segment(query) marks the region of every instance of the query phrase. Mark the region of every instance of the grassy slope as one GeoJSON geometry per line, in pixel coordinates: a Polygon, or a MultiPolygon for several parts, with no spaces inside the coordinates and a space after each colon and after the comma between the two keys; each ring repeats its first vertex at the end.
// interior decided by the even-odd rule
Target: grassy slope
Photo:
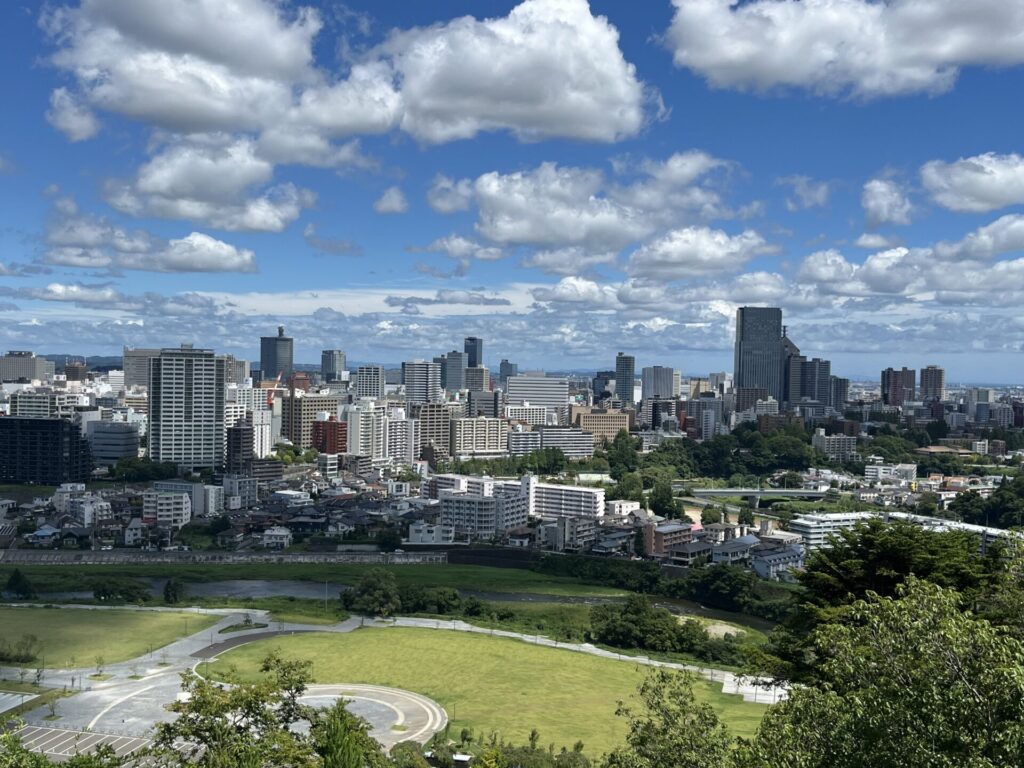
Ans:
{"type": "MultiPolygon", "coordinates": [[[[333,565],[304,564],[202,565],[155,565],[72,566],[20,566],[38,591],[59,591],[80,590],[91,576],[147,578],[164,578],[172,574],[185,581],[201,582],[236,579],[249,579],[329,581],[336,583],[354,583],[371,566],[343,564],[333,565]]],[[[389,567],[400,583],[412,583],[430,587],[449,587],[490,592],[514,592],[566,596],[621,596],[624,591],[609,587],[583,584],[574,579],[547,575],[525,570],[463,565],[402,565],[389,567]]],[[[5,583],[13,566],[0,567],[0,583],[5,583]]]]}
{"type": "MultiPolygon", "coordinates": [[[[350,634],[312,634],[260,641],[234,649],[210,667],[211,673],[255,679],[260,661],[272,648],[280,648],[286,657],[311,660],[315,682],[382,684],[416,691],[434,698],[448,711],[455,735],[464,727],[473,728],[478,737],[485,737],[493,730],[508,740],[524,744],[533,726],[541,732],[541,744],[570,745],[582,739],[587,754],[596,757],[622,741],[626,725],[614,715],[617,701],[629,699],[649,669],[634,664],[526,644],[520,641],[485,636],[412,629],[363,629],[350,634]]],[[[736,734],[751,735],[766,708],[742,702],[741,697],[722,694],[719,687],[699,680],[694,685],[699,698],[712,704],[736,734]]]]}
{"type": "MultiPolygon", "coordinates": [[[[219,617],[173,612],[135,612],[129,611],[0,607],[0,638],[15,639],[30,633],[43,640],[42,667],[93,667],[97,656],[102,656],[106,664],[131,659],[168,644],[187,633],[193,633],[212,625],[219,617]]],[[[26,666],[35,667],[41,663],[37,660],[26,666]]]]}

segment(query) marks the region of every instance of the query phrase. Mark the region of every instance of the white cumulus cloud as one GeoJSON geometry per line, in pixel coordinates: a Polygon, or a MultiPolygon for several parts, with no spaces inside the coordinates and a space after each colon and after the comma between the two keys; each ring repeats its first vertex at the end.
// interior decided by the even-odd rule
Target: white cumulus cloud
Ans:
{"type": "Polygon", "coordinates": [[[1009,206],[1024,204],[1024,157],[1016,153],[998,154],[990,152],[949,163],[937,160],[924,164],[920,170],[922,183],[939,205],[951,210],[961,212],[986,212],[1009,206]]]}

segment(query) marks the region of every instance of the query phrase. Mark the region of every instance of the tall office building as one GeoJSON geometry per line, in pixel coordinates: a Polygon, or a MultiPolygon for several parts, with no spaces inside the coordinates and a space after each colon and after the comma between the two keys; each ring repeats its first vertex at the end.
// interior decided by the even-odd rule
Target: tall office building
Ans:
{"type": "Polygon", "coordinates": [[[402,362],[402,382],[405,386],[407,403],[418,404],[439,402],[443,400],[443,392],[441,384],[441,367],[438,363],[421,360],[402,362]]]}
{"type": "Polygon", "coordinates": [[[850,379],[833,375],[830,378],[830,396],[829,405],[836,410],[842,411],[849,400],[849,395],[850,379]]]}
{"type": "Polygon", "coordinates": [[[0,419],[0,483],[29,483],[57,485],[67,482],[86,482],[90,477],[93,465],[89,444],[82,435],[79,426],[65,419],[51,418],[24,418],[7,416],[0,419]]]}
{"type": "Polygon", "coordinates": [[[737,310],[734,364],[734,387],[767,389],[770,395],[781,403],[784,399],[784,388],[783,383],[785,346],[783,340],[782,313],[781,308],[761,307],[741,307],[737,310]]]}
{"type": "Polygon", "coordinates": [[[642,386],[642,396],[643,400],[652,399],[669,399],[673,397],[674,369],[662,366],[643,367],[641,374],[642,386]]]}
{"type": "Polygon", "coordinates": [[[945,370],[932,364],[920,370],[920,396],[923,401],[941,401],[945,400],[945,370]]]}
{"type": "Polygon", "coordinates": [[[614,395],[615,371],[598,371],[592,380],[592,391],[594,400],[597,401],[614,395]]]}
{"type": "Polygon", "coordinates": [[[328,383],[340,381],[342,378],[342,372],[346,370],[346,356],[344,350],[323,350],[321,354],[321,377],[323,381],[328,383]]]}
{"type": "Polygon", "coordinates": [[[616,385],[615,397],[624,404],[632,404],[636,401],[634,396],[635,378],[635,357],[619,352],[616,357],[615,365],[616,375],[615,379],[616,385]]]}
{"type": "Polygon", "coordinates": [[[466,390],[479,392],[485,391],[490,389],[490,377],[488,369],[484,366],[480,365],[476,366],[467,367],[464,372],[464,385],[466,390]]]}
{"type": "Polygon", "coordinates": [[[518,375],[518,364],[510,362],[506,359],[502,359],[499,368],[499,379],[500,385],[504,388],[509,377],[518,375]]]}
{"type": "Polygon", "coordinates": [[[55,364],[28,351],[12,351],[0,357],[0,381],[15,382],[21,380],[39,380],[52,379],[55,372],[55,364]]]}
{"type": "Polygon", "coordinates": [[[564,378],[548,377],[539,372],[509,377],[507,381],[506,400],[509,405],[517,406],[526,405],[546,408],[548,413],[558,414],[559,420],[564,422],[567,414],[568,400],[568,380],[564,378]]]}
{"type": "Polygon", "coordinates": [[[907,402],[915,401],[916,385],[916,371],[905,367],[899,370],[889,367],[881,372],[881,392],[883,403],[887,405],[900,406],[907,402]]]}
{"type": "Polygon", "coordinates": [[[261,350],[260,363],[261,376],[265,380],[274,380],[279,376],[286,381],[292,374],[294,369],[293,360],[293,338],[284,336],[284,327],[279,325],[277,336],[261,337],[260,352],[261,350]]]}
{"type": "Polygon", "coordinates": [[[467,367],[483,366],[483,339],[476,337],[466,337],[464,340],[464,350],[467,359],[466,362],[467,367]]]}
{"type": "Polygon", "coordinates": [[[247,417],[243,417],[227,428],[226,433],[226,455],[225,472],[230,475],[245,477],[251,476],[253,465],[255,440],[253,422],[247,417]]]}
{"type": "Polygon", "coordinates": [[[377,365],[363,365],[358,367],[356,374],[355,389],[356,398],[383,399],[385,393],[386,375],[383,366],[377,365]]]}
{"type": "Polygon", "coordinates": [[[122,367],[124,372],[124,386],[126,390],[136,387],[147,387],[149,383],[149,369],[151,360],[160,354],[161,349],[143,348],[135,348],[123,347],[122,367]]]}
{"type": "Polygon", "coordinates": [[[150,361],[149,386],[149,454],[154,461],[175,463],[187,470],[220,468],[223,464],[225,456],[225,359],[215,355],[212,350],[193,348],[190,344],[164,350],[150,361]]]}
{"type": "Polygon", "coordinates": [[[809,399],[819,402],[824,405],[828,405],[831,397],[831,361],[816,358],[804,361],[801,366],[800,387],[800,399],[809,399]]]}
{"type": "Polygon", "coordinates": [[[465,388],[465,374],[467,358],[466,353],[453,350],[445,355],[434,358],[434,362],[440,366],[441,387],[445,390],[451,392],[457,392],[465,388]]]}

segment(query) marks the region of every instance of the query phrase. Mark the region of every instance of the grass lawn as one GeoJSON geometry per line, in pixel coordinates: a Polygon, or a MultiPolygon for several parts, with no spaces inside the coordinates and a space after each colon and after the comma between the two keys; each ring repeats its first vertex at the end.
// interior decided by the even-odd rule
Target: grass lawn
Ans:
{"type": "MultiPolygon", "coordinates": [[[[422,693],[441,703],[451,719],[451,733],[458,734],[463,727],[472,728],[477,736],[486,738],[492,730],[512,742],[526,744],[531,727],[540,730],[542,745],[570,746],[582,739],[587,754],[595,758],[623,741],[626,724],[614,715],[617,701],[629,699],[650,669],[639,665],[550,648],[533,646],[517,640],[425,629],[366,628],[347,634],[318,633],[262,640],[229,651],[210,667],[211,674],[224,678],[257,680],[259,664],[271,649],[278,648],[285,657],[312,661],[314,682],[382,684],[422,693]]],[[[701,700],[711,703],[736,735],[751,735],[762,717],[765,706],[744,703],[741,697],[722,694],[719,686],[698,679],[694,689],[701,700]]]]}
{"type": "MultiPolygon", "coordinates": [[[[19,567],[39,592],[82,589],[91,577],[165,578],[172,574],[186,582],[203,582],[238,579],[331,581],[336,583],[353,584],[372,566],[347,564],[320,564],[280,563],[268,568],[266,564],[257,563],[250,565],[180,565],[42,566],[24,565],[19,567]]],[[[448,587],[486,592],[517,593],[564,596],[624,596],[626,591],[604,586],[583,584],[573,578],[553,576],[526,570],[466,565],[400,565],[388,566],[400,584],[417,584],[427,587],[448,587]]],[[[0,567],[0,581],[6,582],[13,566],[0,567]]]]}
{"type": "Polygon", "coordinates": [[[43,645],[40,658],[26,665],[30,667],[95,667],[97,656],[107,665],[137,657],[164,646],[181,637],[206,628],[216,622],[219,617],[196,614],[163,612],[42,608],[14,608],[0,607],[0,637],[14,641],[29,633],[41,639],[43,645]]]}

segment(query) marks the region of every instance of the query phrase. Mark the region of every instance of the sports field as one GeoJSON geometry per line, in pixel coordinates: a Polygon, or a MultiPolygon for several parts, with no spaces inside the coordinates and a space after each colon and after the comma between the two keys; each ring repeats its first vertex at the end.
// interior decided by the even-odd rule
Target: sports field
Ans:
{"type": "Polygon", "coordinates": [[[27,634],[36,636],[43,644],[39,659],[25,666],[55,668],[80,667],[95,667],[97,657],[101,657],[106,665],[138,657],[160,648],[183,636],[197,632],[213,624],[220,617],[189,613],[139,611],[93,610],[62,608],[16,608],[0,607],[0,638],[15,641],[27,634]]]}
{"type": "MultiPolygon", "coordinates": [[[[629,700],[650,669],[631,663],[528,644],[518,640],[425,629],[366,628],[348,634],[318,633],[261,640],[229,651],[209,667],[210,674],[223,678],[256,680],[260,661],[275,647],[287,658],[311,660],[315,683],[372,683],[406,689],[432,697],[446,709],[451,720],[451,733],[457,735],[463,727],[472,728],[477,738],[486,739],[493,730],[508,742],[525,743],[532,728],[539,729],[541,745],[571,746],[580,739],[588,756],[597,757],[622,741],[626,732],[625,723],[614,714],[618,700],[629,700]]],[[[766,707],[746,703],[738,696],[721,694],[720,687],[699,679],[694,686],[699,698],[712,704],[736,735],[751,735],[766,707]]]]}

